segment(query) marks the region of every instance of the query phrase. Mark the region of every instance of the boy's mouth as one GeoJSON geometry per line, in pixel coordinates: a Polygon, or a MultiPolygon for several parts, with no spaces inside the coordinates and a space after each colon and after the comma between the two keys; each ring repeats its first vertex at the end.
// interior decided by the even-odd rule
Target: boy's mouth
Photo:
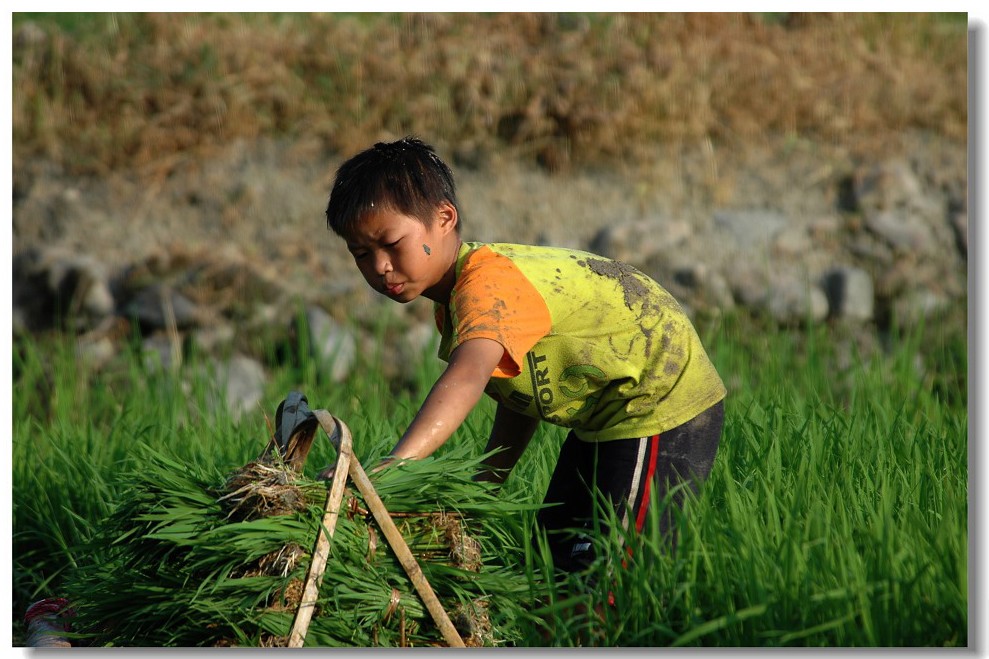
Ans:
{"type": "Polygon", "coordinates": [[[396,296],[400,294],[404,288],[405,284],[403,283],[398,283],[396,284],[385,284],[385,293],[391,296],[396,296]]]}

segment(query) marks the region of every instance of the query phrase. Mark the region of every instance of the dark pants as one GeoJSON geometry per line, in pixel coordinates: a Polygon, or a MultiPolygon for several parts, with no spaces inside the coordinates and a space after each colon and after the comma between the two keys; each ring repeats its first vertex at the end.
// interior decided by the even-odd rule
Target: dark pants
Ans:
{"type": "MultiPolygon", "coordinates": [[[[596,485],[601,494],[611,503],[624,529],[642,530],[651,497],[662,503],[671,491],[670,504],[681,510],[688,488],[695,494],[710,473],[722,433],[724,413],[723,402],[719,402],[693,419],[660,435],[635,439],[589,442],[580,441],[571,431],[564,443],[544,499],[544,504],[553,504],[540,511],[537,521],[547,532],[556,567],[572,572],[586,568],[594,559],[594,548],[586,534],[571,532],[575,529],[592,529],[594,502],[591,486],[596,485]]],[[[674,508],[669,506],[660,513],[660,533],[669,539],[673,550],[676,544],[674,508]]],[[[606,520],[601,520],[600,532],[607,533],[606,520]]]]}

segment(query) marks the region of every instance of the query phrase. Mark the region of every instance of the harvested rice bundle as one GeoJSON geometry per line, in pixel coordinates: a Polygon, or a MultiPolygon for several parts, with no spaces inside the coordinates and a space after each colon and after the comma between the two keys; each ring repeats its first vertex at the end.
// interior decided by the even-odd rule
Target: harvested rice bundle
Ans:
{"type": "MultiPolygon", "coordinates": [[[[326,496],[326,483],[310,480],[269,454],[226,476],[216,466],[183,463],[149,449],[143,468],[131,474],[121,502],[93,537],[85,555],[90,557],[66,578],[66,594],[78,612],[73,624],[76,645],[156,646],[284,646],[299,603],[326,496]]],[[[408,463],[373,474],[374,486],[442,604],[468,646],[513,644],[531,587],[523,569],[522,529],[516,527],[522,506],[505,502],[471,479],[481,459],[454,448],[443,457],[408,463]]],[[[335,531],[317,605],[306,636],[306,646],[415,646],[443,644],[442,638],[397,559],[380,534],[363,498],[350,484],[335,531]]]]}

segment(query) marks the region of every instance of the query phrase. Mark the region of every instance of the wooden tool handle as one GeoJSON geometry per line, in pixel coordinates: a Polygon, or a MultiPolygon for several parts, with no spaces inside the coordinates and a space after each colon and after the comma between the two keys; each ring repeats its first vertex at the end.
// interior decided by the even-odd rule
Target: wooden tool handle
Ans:
{"type": "Polygon", "coordinates": [[[383,533],[450,647],[465,647],[464,642],[437,598],[401,533],[395,525],[365,472],[357,460],[350,462],[350,474],[364,498],[383,533]]]}
{"type": "MultiPolygon", "coordinates": [[[[349,473],[402,566],[443,635],[448,645],[452,647],[465,647],[464,642],[437,598],[401,533],[396,526],[359,461],[355,459],[349,462],[349,473]]],[[[322,410],[314,412],[324,429],[339,426],[343,436],[350,436],[349,430],[343,422],[322,410]]],[[[335,480],[339,475],[339,467],[334,476],[335,480]]]]}
{"type": "Polygon", "coordinates": [[[333,537],[346,484],[347,476],[352,459],[352,439],[349,429],[341,422],[336,424],[333,418],[321,410],[315,413],[338,453],[336,469],[324,508],[324,514],[314,551],[304,590],[289,638],[288,647],[302,647],[318,598],[318,593],[325,570],[329,552],[329,538],[333,537]],[[329,417],[329,422],[324,422],[324,417],[329,417]]]}

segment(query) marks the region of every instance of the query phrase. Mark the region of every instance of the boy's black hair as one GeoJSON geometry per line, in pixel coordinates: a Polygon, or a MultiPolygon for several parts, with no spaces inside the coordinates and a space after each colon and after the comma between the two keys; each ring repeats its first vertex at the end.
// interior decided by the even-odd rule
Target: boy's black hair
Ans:
{"type": "Polygon", "coordinates": [[[340,236],[347,237],[365,214],[372,209],[390,208],[428,224],[438,204],[447,200],[459,213],[452,170],[437,156],[433,148],[414,136],[408,136],[394,142],[380,142],[344,162],[337,171],[326,210],[327,226],[340,236]]]}

